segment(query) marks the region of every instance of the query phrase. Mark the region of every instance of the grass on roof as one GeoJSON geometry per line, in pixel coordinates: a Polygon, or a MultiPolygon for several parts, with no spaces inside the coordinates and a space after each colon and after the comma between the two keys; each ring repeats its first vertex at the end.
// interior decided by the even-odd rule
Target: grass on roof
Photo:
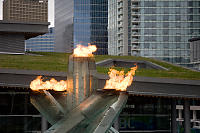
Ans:
{"type": "MultiPolygon", "coordinates": [[[[70,54],[60,53],[40,52],[34,52],[33,54],[43,55],[42,56],[30,55],[10,55],[0,54],[0,68],[10,68],[19,69],[36,70],[57,71],[67,71],[68,58],[70,54]]],[[[138,69],[136,72],[136,76],[156,77],[171,78],[192,79],[196,79],[200,80],[200,72],[191,71],[191,70],[176,66],[172,65],[172,64],[156,60],[149,58],[140,57],[126,56],[118,56],[100,55],[96,55],[95,58],[96,62],[110,58],[115,59],[137,60],[141,60],[150,61],[157,64],[169,69],[169,71],[162,70],[146,69],[138,69]]],[[[110,69],[106,67],[101,67],[97,66],[97,71],[101,73],[107,73],[110,69]]],[[[125,68],[116,68],[120,70],[123,69],[126,71],[129,69],[125,68]]]]}

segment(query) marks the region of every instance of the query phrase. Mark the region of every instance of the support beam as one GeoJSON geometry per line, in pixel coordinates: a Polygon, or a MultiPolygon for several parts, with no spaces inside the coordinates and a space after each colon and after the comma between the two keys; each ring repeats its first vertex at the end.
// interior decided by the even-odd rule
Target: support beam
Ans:
{"type": "Polygon", "coordinates": [[[114,93],[115,92],[107,92],[101,91],[103,92],[95,92],[88,98],[84,101],[77,107],[75,108],[71,111],[69,113],[67,116],[65,116],[46,131],[45,133],[82,133],[80,132],[87,133],[94,133],[92,132],[96,129],[95,128],[90,126],[90,124],[94,124],[96,128],[97,125],[98,127],[98,124],[102,119],[109,108],[118,100],[119,94],[118,92],[114,93]],[[101,114],[101,118],[97,117],[101,114]],[[100,121],[96,121],[96,117],[98,120],[100,121]],[[98,122],[96,123],[90,123],[92,122],[98,122]],[[89,127],[90,129],[87,128],[89,127]]]}
{"type": "Polygon", "coordinates": [[[116,117],[117,119],[121,111],[125,105],[127,101],[128,97],[128,95],[122,92],[121,92],[119,97],[117,101],[111,106],[110,107],[107,112],[106,111],[104,118],[103,116],[102,120],[94,131],[93,133],[105,133],[109,130],[113,123],[116,117]]]}
{"type": "Polygon", "coordinates": [[[196,111],[197,110],[193,110],[193,118],[194,124],[193,123],[194,128],[196,125],[195,121],[197,120],[196,111]]]}
{"type": "Polygon", "coordinates": [[[190,129],[191,131],[190,118],[190,101],[188,100],[184,100],[184,133],[190,133],[191,132],[190,129]]]}
{"type": "Polygon", "coordinates": [[[58,101],[48,92],[49,91],[43,90],[46,95],[48,96],[52,103],[54,103],[59,110],[64,114],[65,114],[65,110],[64,109],[60,104],[61,103],[56,102],[58,101]]]}
{"type": "Polygon", "coordinates": [[[42,116],[41,121],[41,132],[44,133],[48,128],[48,123],[46,119],[42,116]]]}
{"type": "Polygon", "coordinates": [[[177,133],[177,129],[176,116],[176,99],[172,99],[171,104],[171,133],[177,133]]]}
{"type": "Polygon", "coordinates": [[[182,117],[182,110],[180,108],[178,111],[178,119],[180,119],[181,121],[182,117]]]}
{"type": "Polygon", "coordinates": [[[119,122],[119,118],[120,116],[117,118],[116,119],[113,126],[118,132],[119,130],[119,125],[120,127],[119,122]]]}
{"type": "Polygon", "coordinates": [[[112,132],[110,133],[120,133],[114,128],[112,127],[108,130],[112,132]]]}
{"type": "Polygon", "coordinates": [[[43,91],[39,92],[33,92],[35,91],[31,92],[30,100],[31,102],[34,106],[42,115],[43,116],[44,116],[49,123],[53,125],[54,124],[58,121],[63,117],[63,114],[55,104],[43,91]]]}

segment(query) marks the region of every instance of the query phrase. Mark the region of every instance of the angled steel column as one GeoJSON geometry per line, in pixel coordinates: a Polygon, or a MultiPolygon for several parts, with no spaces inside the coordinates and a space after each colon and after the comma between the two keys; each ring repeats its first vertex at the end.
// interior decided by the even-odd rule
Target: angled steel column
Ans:
{"type": "Polygon", "coordinates": [[[31,92],[30,102],[31,100],[31,102],[34,106],[46,119],[49,123],[53,125],[54,124],[59,120],[62,118],[63,114],[57,107],[54,102],[53,103],[49,96],[45,94],[44,91],[36,92],[32,91],[34,92],[31,92]]]}
{"type": "Polygon", "coordinates": [[[119,119],[120,115],[115,121],[113,126],[118,132],[119,130],[119,125],[120,127],[119,123],[119,119]]]}
{"type": "Polygon", "coordinates": [[[42,116],[41,121],[41,132],[44,133],[48,128],[48,123],[46,119],[42,116]]]}
{"type": "Polygon", "coordinates": [[[63,117],[61,120],[56,123],[44,133],[82,133],[80,132],[87,133],[92,133],[94,129],[97,125],[105,114],[104,114],[109,108],[112,104],[116,102],[119,95],[112,92],[95,92],[88,98],[84,101],[77,107],[70,111],[68,115],[63,117]],[[91,124],[95,126],[93,127],[90,127],[90,126],[91,124]],[[98,116],[101,115],[101,118],[99,119],[98,116]],[[96,121],[96,117],[98,119],[99,121],[96,121]],[[92,122],[97,122],[96,124],[92,122]],[[88,129],[89,126],[91,129],[88,129]]]}
{"type": "Polygon", "coordinates": [[[103,116],[102,120],[94,131],[93,133],[105,133],[109,130],[112,125],[114,121],[119,115],[121,111],[125,105],[127,101],[128,97],[129,96],[125,93],[121,92],[119,97],[117,101],[111,106],[110,107],[107,112],[106,111],[104,118],[103,116]]]}
{"type": "Polygon", "coordinates": [[[177,116],[176,113],[176,99],[172,99],[171,104],[171,133],[177,133],[177,129],[176,116],[177,116]]]}
{"type": "Polygon", "coordinates": [[[115,128],[112,127],[108,130],[112,133],[119,133],[115,128]]]}
{"type": "Polygon", "coordinates": [[[190,116],[190,101],[186,99],[184,101],[184,133],[190,133],[191,131],[190,116]]]}

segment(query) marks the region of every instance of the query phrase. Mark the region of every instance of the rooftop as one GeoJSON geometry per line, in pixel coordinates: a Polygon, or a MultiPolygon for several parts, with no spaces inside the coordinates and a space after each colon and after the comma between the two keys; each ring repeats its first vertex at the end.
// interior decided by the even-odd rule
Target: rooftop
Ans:
{"type": "MultiPolygon", "coordinates": [[[[67,70],[68,57],[70,54],[59,53],[37,52],[35,53],[31,53],[23,55],[14,55],[0,54],[0,68],[20,69],[27,70],[37,70],[55,72],[66,72],[67,70]]],[[[136,76],[151,77],[181,79],[200,80],[200,72],[195,71],[165,62],[149,58],[140,57],[126,56],[119,56],[99,55],[95,55],[95,58],[96,62],[102,61],[108,59],[121,59],[139,61],[147,61],[158,65],[167,69],[169,70],[161,69],[154,69],[148,68],[150,69],[139,68],[136,72],[136,76]]],[[[106,74],[109,70],[110,67],[97,66],[97,72],[102,73],[106,74]]],[[[125,72],[129,70],[129,68],[123,67],[115,67],[116,69],[121,70],[121,69],[125,70],[125,72]]]]}
{"type": "MultiPolygon", "coordinates": [[[[128,93],[132,95],[150,96],[161,97],[185,98],[200,99],[200,93],[199,89],[200,83],[200,72],[193,71],[185,68],[161,61],[156,60],[147,58],[127,56],[121,56],[95,55],[95,61],[103,63],[105,59],[114,61],[131,60],[130,62],[136,62],[134,61],[143,62],[150,62],[156,66],[156,68],[149,67],[148,69],[144,68],[140,68],[140,64],[138,70],[136,71],[136,75],[134,79],[134,83],[128,88],[128,93]],[[158,67],[161,68],[163,69],[158,69],[158,67]]],[[[6,90],[15,89],[15,91],[29,91],[29,83],[39,75],[43,75],[45,79],[55,78],[57,80],[67,80],[67,69],[68,56],[71,54],[53,53],[38,53],[30,53],[23,55],[10,55],[0,54],[0,87],[2,91],[6,90]]],[[[97,71],[100,73],[96,73],[92,75],[98,79],[97,85],[97,89],[101,89],[105,86],[105,81],[108,77],[107,73],[110,67],[104,67],[100,65],[97,65],[97,71]]],[[[116,69],[123,69],[128,72],[129,68],[125,67],[121,67],[117,66],[116,69]]]]}

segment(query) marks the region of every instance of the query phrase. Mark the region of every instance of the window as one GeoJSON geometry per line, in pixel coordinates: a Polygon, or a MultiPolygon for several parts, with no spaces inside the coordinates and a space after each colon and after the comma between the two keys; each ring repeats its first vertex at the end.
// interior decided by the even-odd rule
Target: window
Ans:
{"type": "MultiPolygon", "coordinates": [[[[163,39],[164,42],[168,42],[169,40],[169,36],[164,36],[163,39]]],[[[164,45],[165,47],[165,44],[164,45]]]]}

